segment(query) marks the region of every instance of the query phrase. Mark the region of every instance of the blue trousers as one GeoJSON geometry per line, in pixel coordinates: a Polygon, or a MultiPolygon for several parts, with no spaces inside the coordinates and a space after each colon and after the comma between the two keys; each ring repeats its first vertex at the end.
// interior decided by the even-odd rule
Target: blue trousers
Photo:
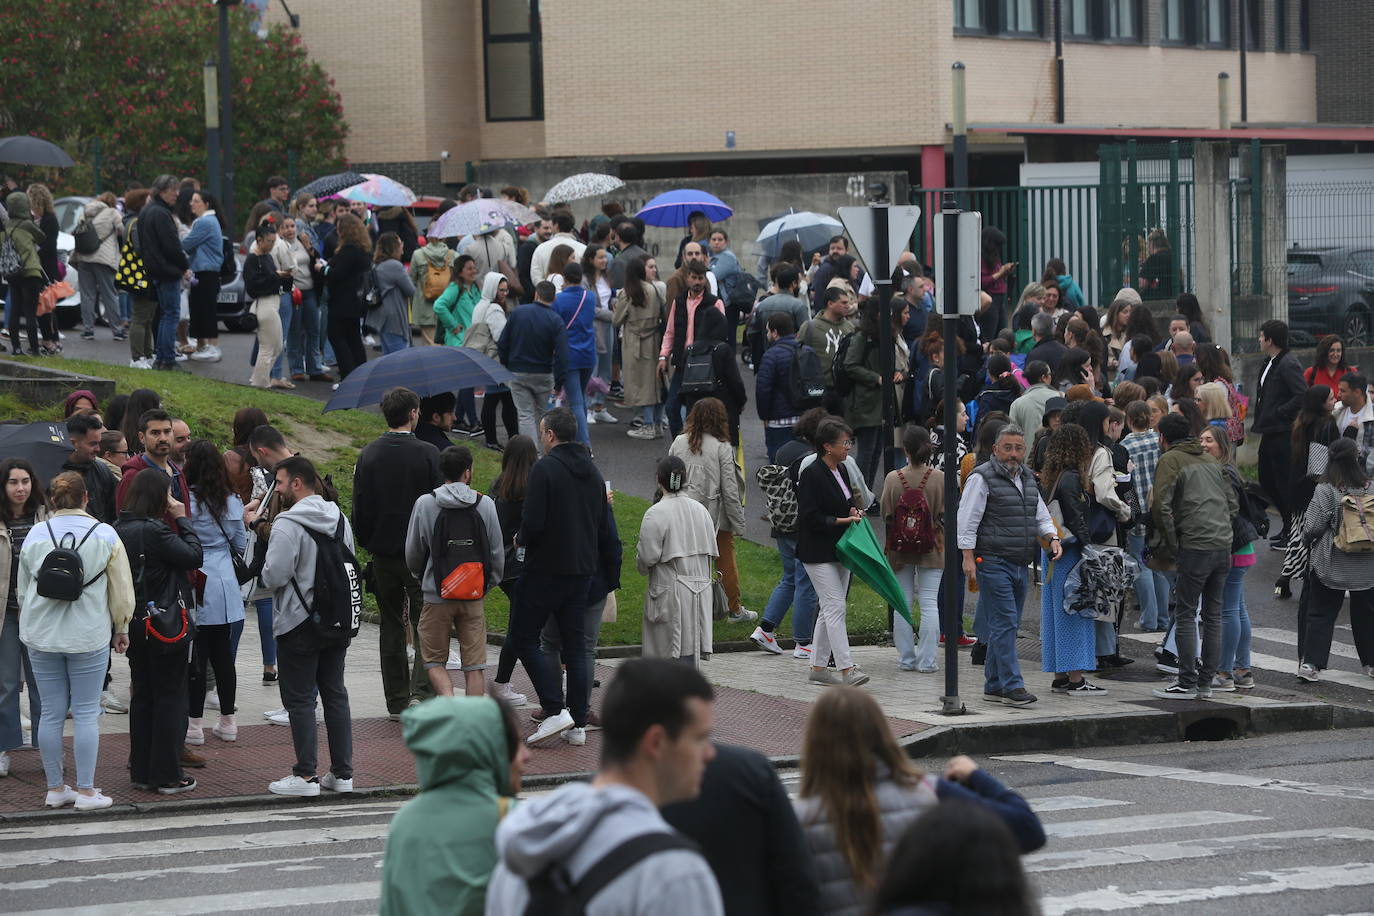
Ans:
{"type": "Polygon", "coordinates": [[[1024,686],[1016,651],[1016,635],[1028,586],[1029,571],[1024,564],[1017,564],[998,557],[984,555],[977,571],[980,597],[982,637],[988,647],[985,665],[985,693],[1003,694],[1024,686]]]}
{"type": "Polygon", "coordinates": [[[785,617],[790,607],[794,610],[792,632],[796,642],[803,645],[811,643],[818,600],[803,563],[796,561],[796,536],[783,535],[775,538],[782,561],[782,575],[770,596],[763,612],[763,619],[775,628],[785,617]]]}
{"type": "Polygon", "coordinates": [[[291,324],[287,338],[287,350],[291,374],[317,375],[324,373],[320,352],[322,332],[321,310],[318,291],[313,289],[302,290],[302,301],[291,324]]]}
{"type": "Polygon", "coordinates": [[[1230,673],[1237,669],[1246,670],[1250,669],[1251,627],[1243,586],[1245,575],[1249,568],[1231,566],[1223,588],[1221,654],[1217,670],[1230,673]]]}
{"type": "Polygon", "coordinates": [[[590,447],[590,439],[586,418],[587,410],[585,389],[593,374],[593,367],[568,369],[563,378],[563,386],[566,406],[571,410],[577,421],[578,436],[577,441],[590,447]]]}
{"type": "Polygon", "coordinates": [[[155,357],[157,362],[165,364],[176,364],[176,330],[180,317],[180,278],[173,280],[157,280],[154,285],[158,307],[155,338],[155,357]]]}
{"type": "Polygon", "coordinates": [[[1164,574],[1146,567],[1143,555],[1145,539],[1144,534],[1128,536],[1128,546],[1130,554],[1140,564],[1141,570],[1133,586],[1141,613],[1139,624],[1142,629],[1151,630],[1161,630],[1167,627],[1169,622],[1169,604],[1170,590],[1168,580],[1164,574]]]}
{"type": "MultiPolygon", "coordinates": [[[[555,716],[565,707],[560,673],[549,666],[540,644],[540,634],[551,617],[556,622],[561,645],[574,647],[585,645],[585,612],[591,577],[537,573],[527,568],[517,586],[519,600],[514,605],[508,636],[532,681],[544,712],[555,716]]],[[[586,727],[591,677],[585,652],[570,651],[563,655],[567,668],[567,705],[576,727],[586,727]]]]}

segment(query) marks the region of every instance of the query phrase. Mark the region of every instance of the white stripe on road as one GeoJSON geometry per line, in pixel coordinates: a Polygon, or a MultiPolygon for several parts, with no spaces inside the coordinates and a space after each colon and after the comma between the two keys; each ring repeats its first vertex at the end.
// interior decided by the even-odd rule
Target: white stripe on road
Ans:
{"type": "Polygon", "coordinates": [[[1043,916],[1056,916],[1079,911],[1105,912],[1135,909],[1148,906],[1165,906],[1251,896],[1280,894],[1296,890],[1320,891],[1338,887],[1357,887],[1374,883],[1374,864],[1356,862],[1337,865],[1314,866],[1246,873],[1247,878],[1268,879],[1267,883],[1227,885],[1177,889],[1154,889],[1134,891],[1123,891],[1114,886],[1060,897],[1045,898],[1042,902],[1043,916]]]}
{"type": "MultiPolygon", "coordinates": [[[[1288,647],[1296,652],[1297,637],[1296,632],[1278,628],[1260,627],[1252,627],[1252,638],[1261,639],[1279,643],[1288,647]]],[[[1333,640],[1330,649],[1330,654],[1339,657],[1358,660],[1359,656],[1357,651],[1353,646],[1333,640]]]]}
{"type": "Polygon", "coordinates": [[[1318,845],[1335,841],[1374,842],[1374,830],[1344,827],[1308,829],[1224,837],[1205,837],[1175,842],[1143,844],[1041,853],[1026,856],[1023,861],[1028,872],[1043,872],[1107,866],[1155,863],[1174,860],[1206,858],[1252,849],[1274,850],[1283,847],[1310,849],[1318,845]],[[1289,843],[1283,841],[1302,841],[1289,843]]]}
{"type": "Polygon", "coordinates": [[[204,913],[249,911],[263,909],[364,901],[375,901],[379,898],[380,882],[365,882],[332,886],[296,887],[255,891],[236,891],[197,897],[154,899],[113,904],[107,903],[85,907],[64,907],[34,912],[34,916],[145,916],[149,913],[156,913],[160,916],[199,916],[204,913]]]}
{"type": "Polygon", "coordinates": [[[351,842],[385,840],[389,824],[344,827],[333,827],[265,832],[226,837],[208,836],[192,836],[176,840],[148,840],[126,845],[93,845],[54,847],[43,850],[12,850],[0,857],[0,873],[12,868],[55,865],[63,863],[134,859],[210,852],[323,845],[351,842]]]}
{"type": "Polygon", "coordinates": [[[1135,804],[1132,802],[1072,795],[1027,799],[1033,810],[1039,814],[1062,811],[1129,805],[1135,804]]]}
{"type": "Polygon", "coordinates": [[[1087,820],[1064,821],[1042,825],[1047,836],[1060,837],[1081,837],[1195,827],[1217,824],[1265,820],[1270,818],[1216,811],[1181,811],[1154,814],[1087,820]]]}
{"type": "MultiPolygon", "coordinates": [[[[88,873],[44,879],[36,879],[0,884],[0,891],[15,892],[41,890],[57,886],[94,882],[111,883],[127,880],[159,879],[169,875],[227,875],[254,868],[267,868],[282,871],[294,871],[302,869],[302,865],[289,860],[279,858],[270,860],[240,861],[207,865],[173,867],[139,871],[120,871],[102,874],[88,873]]],[[[329,861],[342,861],[376,859],[383,855],[383,849],[357,853],[314,856],[304,861],[311,868],[323,867],[321,863],[329,861]]]]}
{"type": "Polygon", "coordinates": [[[1316,796],[1368,801],[1374,801],[1374,788],[1325,785],[1215,771],[1201,771],[1177,767],[1168,767],[1113,760],[1105,760],[1047,754],[1028,754],[1024,755],[997,755],[995,759],[1018,762],[1051,764],[1077,769],[1109,773],[1117,775],[1172,779],[1210,784],[1273,790],[1316,796]]]}
{"type": "Polygon", "coordinates": [[[217,814],[160,816],[156,811],[148,812],[145,817],[125,817],[115,821],[80,821],[74,812],[71,821],[54,826],[7,826],[0,833],[0,851],[6,841],[65,838],[88,836],[113,836],[134,832],[157,832],[176,829],[213,828],[235,825],[304,822],[327,818],[372,816],[393,813],[403,804],[397,800],[379,803],[364,803],[330,806],[311,806],[288,811],[262,810],[217,814]]]}
{"type": "MultiPolygon", "coordinates": [[[[1329,668],[1323,670],[1320,675],[1321,681],[1335,683],[1363,690],[1374,691],[1374,679],[1361,673],[1329,668]]],[[[1251,651],[1251,667],[1295,675],[1298,663],[1296,658],[1284,658],[1251,651]]],[[[1120,638],[1125,638],[1157,646],[1161,643],[1157,634],[1128,633],[1124,631],[1119,634],[1120,638]]],[[[1332,655],[1344,656],[1343,652],[1337,651],[1338,644],[1333,642],[1332,655]]],[[[1293,635],[1294,645],[1297,636],[1293,635]]]]}

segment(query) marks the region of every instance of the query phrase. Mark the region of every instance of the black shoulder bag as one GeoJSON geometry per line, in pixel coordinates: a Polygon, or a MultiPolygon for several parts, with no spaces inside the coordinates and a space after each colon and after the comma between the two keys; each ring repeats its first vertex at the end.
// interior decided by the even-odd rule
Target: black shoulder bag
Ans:
{"type": "MultiPolygon", "coordinates": [[[[194,620],[173,579],[171,583],[172,599],[155,602],[145,594],[145,598],[152,609],[145,608],[147,616],[143,618],[145,635],[149,648],[169,653],[182,650],[194,638],[196,627],[194,620]]],[[[145,581],[146,563],[146,536],[141,531],[140,542],[140,565],[137,583],[141,591],[145,581]]]]}

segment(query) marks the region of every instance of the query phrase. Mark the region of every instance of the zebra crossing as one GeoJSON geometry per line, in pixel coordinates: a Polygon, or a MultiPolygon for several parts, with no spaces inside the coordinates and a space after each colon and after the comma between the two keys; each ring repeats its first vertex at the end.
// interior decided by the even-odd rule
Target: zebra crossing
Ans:
{"type": "MultiPolygon", "coordinates": [[[[1080,756],[1023,753],[988,759],[990,768],[1024,774],[1042,766],[1064,775],[1025,791],[1044,824],[1050,842],[1023,861],[1046,916],[1099,913],[1192,914],[1243,911],[1321,916],[1352,913],[1338,895],[1374,901],[1374,789],[1080,756]],[[1303,806],[1325,805],[1341,814],[1316,824],[1302,821],[1303,806]]],[[[401,800],[360,800],[352,803],[92,820],[77,818],[0,828],[0,898],[5,912],[94,916],[140,916],[252,911],[331,914],[375,913],[386,830],[401,800]]],[[[780,773],[790,796],[796,797],[800,780],[796,770],[780,773]]]]}

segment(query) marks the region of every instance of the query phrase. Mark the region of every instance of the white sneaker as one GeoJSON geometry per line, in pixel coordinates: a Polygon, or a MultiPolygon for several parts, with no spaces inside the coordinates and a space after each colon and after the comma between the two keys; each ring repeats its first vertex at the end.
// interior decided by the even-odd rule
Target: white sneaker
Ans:
{"type": "Polygon", "coordinates": [[[220,704],[217,692],[209,692],[206,696],[203,704],[204,708],[218,710],[220,709],[220,704]]]}
{"type": "Polygon", "coordinates": [[[364,345],[370,348],[378,348],[380,345],[377,337],[373,334],[369,334],[364,337],[364,345]]]}
{"type": "Polygon", "coordinates": [[[774,654],[781,654],[782,650],[773,634],[765,631],[760,627],[757,626],[749,638],[764,651],[774,654]]]}
{"type": "Polygon", "coordinates": [[[6,777],[9,775],[11,763],[10,758],[7,752],[0,752],[0,778],[6,777]]]}
{"type": "Polygon", "coordinates": [[[448,659],[445,666],[446,670],[461,670],[462,666],[461,657],[459,650],[451,648],[448,659]]]}
{"type": "Polygon", "coordinates": [[[50,808],[60,808],[74,803],[78,797],[78,793],[67,785],[63,785],[59,790],[51,791],[46,792],[45,805],[50,808]]]}
{"type": "Polygon", "coordinates": [[[490,686],[489,695],[496,699],[515,707],[520,707],[526,705],[527,699],[526,695],[515,692],[509,683],[501,683],[493,682],[490,686]]]}
{"type": "Polygon", "coordinates": [[[286,726],[289,726],[289,715],[284,707],[263,712],[264,717],[270,724],[286,726]]]}
{"type": "Polygon", "coordinates": [[[221,740],[227,742],[235,742],[237,738],[237,729],[234,715],[225,716],[221,715],[218,724],[212,728],[212,734],[221,740]]]}
{"type": "Polygon", "coordinates": [[[588,425],[596,425],[597,421],[595,414],[589,410],[586,414],[586,421],[588,425]]]}
{"type": "Polygon", "coordinates": [[[102,794],[101,790],[95,789],[93,795],[87,796],[78,792],[74,804],[74,808],[79,811],[97,810],[110,807],[113,803],[112,799],[102,794]]]}
{"type": "Polygon", "coordinates": [[[574,727],[564,731],[562,737],[569,745],[576,746],[584,746],[586,742],[586,729],[574,727]]]}
{"type": "Polygon", "coordinates": [[[795,644],[792,656],[795,659],[803,660],[809,662],[813,655],[813,651],[810,645],[795,644]]]}
{"type": "Polygon", "coordinates": [[[741,607],[737,612],[727,614],[727,621],[733,623],[743,623],[752,622],[758,619],[758,614],[754,612],[741,607]]]}
{"type": "Polygon", "coordinates": [[[189,354],[178,352],[175,356],[175,362],[185,362],[190,358],[189,354]]]}
{"type": "Polygon", "coordinates": [[[604,407],[595,411],[593,415],[598,423],[617,424],[619,420],[604,407]]]}
{"type": "Polygon", "coordinates": [[[320,795],[321,785],[318,778],[313,777],[308,780],[294,774],[269,784],[269,791],[274,794],[303,797],[316,797],[320,795]]]}
{"type": "Polygon", "coordinates": [[[130,360],[129,367],[135,369],[151,370],[153,367],[153,362],[151,358],[143,358],[130,360]]]}
{"type": "Polygon", "coordinates": [[[213,361],[217,358],[214,352],[215,348],[209,345],[205,345],[198,348],[194,353],[190,354],[190,359],[198,361],[213,361]]]}
{"type": "Polygon", "coordinates": [[[188,726],[184,744],[195,746],[201,746],[205,744],[204,733],[201,719],[189,719],[188,726]]]}
{"type": "Polygon", "coordinates": [[[337,778],[331,771],[320,778],[319,784],[322,789],[329,791],[341,793],[349,793],[353,792],[353,778],[343,779],[337,778]]]}
{"type": "Polygon", "coordinates": [[[1320,671],[1314,666],[1308,663],[1302,663],[1299,667],[1297,673],[1298,679],[1309,683],[1318,683],[1320,671]]]}
{"type": "Polygon", "coordinates": [[[658,438],[662,434],[653,427],[646,425],[637,427],[627,430],[627,437],[643,440],[653,440],[658,438]]]}
{"type": "Polygon", "coordinates": [[[573,727],[574,723],[569,711],[565,708],[558,714],[544,719],[533,734],[526,739],[528,745],[532,747],[544,746],[559,735],[573,727]]]}
{"type": "Polygon", "coordinates": [[[106,712],[113,714],[128,714],[128,706],[113,693],[110,691],[104,691],[101,695],[100,702],[101,708],[106,712]]]}

